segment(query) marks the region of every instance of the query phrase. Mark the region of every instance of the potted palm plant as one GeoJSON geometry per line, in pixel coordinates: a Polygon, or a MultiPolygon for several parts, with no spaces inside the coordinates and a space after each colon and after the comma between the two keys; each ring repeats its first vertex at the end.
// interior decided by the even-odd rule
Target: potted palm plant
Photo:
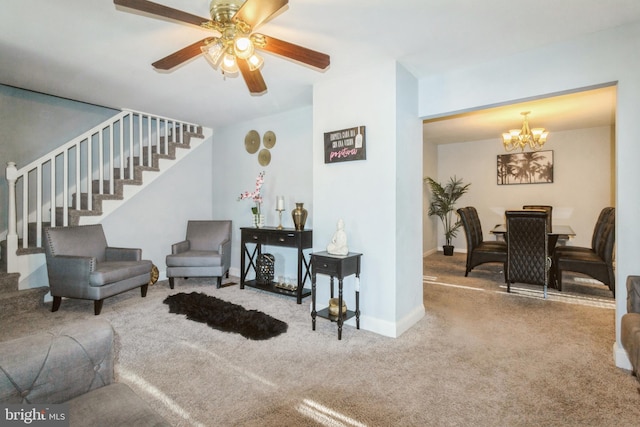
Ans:
{"type": "Polygon", "coordinates": [[[443,248],[444,255],[453,256],[453,250],[452,239],[456,236],[458,231],[462,224],[458,218],[454,221],[455,204],[468,190],[470,184],[464,184],[462,179],[454,177],[450,177],[450,181],[444,186],[438,182],[429,177],[424,178],[424,182],[429,185],[431,192],[431,197],[430,206],[428,212],[429,216],[437,216],[441,220],[444,230],[445,244],[443,248]]]}

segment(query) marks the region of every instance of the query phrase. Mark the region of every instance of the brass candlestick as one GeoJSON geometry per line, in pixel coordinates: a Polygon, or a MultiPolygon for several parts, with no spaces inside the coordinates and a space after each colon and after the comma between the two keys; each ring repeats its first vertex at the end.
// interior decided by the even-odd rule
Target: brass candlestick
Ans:
{"type": "Polygon", "coordinates": [[[275,209],[278,211],[279,215],[279,224],[276,228],[279,230],[283,229],[282,222],[282,214],[283,210],[275,209]]]}

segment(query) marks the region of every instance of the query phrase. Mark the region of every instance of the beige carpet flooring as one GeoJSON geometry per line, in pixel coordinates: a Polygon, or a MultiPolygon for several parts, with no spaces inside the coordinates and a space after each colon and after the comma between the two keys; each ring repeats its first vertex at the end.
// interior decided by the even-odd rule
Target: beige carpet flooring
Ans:
{"type": "MultiPolygon", "coordinates": [[[[427,315],[396,340],[345,325],[342,342],[337,340],[336,325],[319,318],[316,331],[311,331],[308,297],[298,306],[294,300],[232,285],[216,289],[213,281],[191,279],[178,283],[172,291],[165,280],[150,287],[147,298],[141,299],[137,290],[106,300],[101,317],[111,322],[119,338],[117,380],[127,383],[175,426],[628,426],[640,423],[640,398],[637,380],[628,372],[615,367],[611,356],[614,339],[614,309],[606,288],[568,277],[573,284],[563,295],[542,300],[536,287],[519,287],[510,295],[502,286],[501,268],[496,265],[481,266],[464,278],[464,254],[445,258],[439,253],[424,259],[424,303],[427,315]],[[267,341],[250,341],[236,334],[223,333],[169,312],[162,300],[171,293],[201,291],[288,322],[289,332],[267,341]]],[[[50,305],[3,323],[0,334],[2,340],[70,321],[93,318],[93,305],[87,301],[64,300],[59,312],[49,313],[50,305]]],[[[367,292],[365,279],[362,292],[367,292]]]]}

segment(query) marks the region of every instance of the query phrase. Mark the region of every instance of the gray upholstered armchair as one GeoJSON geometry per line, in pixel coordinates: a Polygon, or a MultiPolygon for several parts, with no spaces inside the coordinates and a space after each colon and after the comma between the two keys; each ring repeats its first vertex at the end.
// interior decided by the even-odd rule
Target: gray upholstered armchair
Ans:
{"type": "Polygon", "coordinates": [[[195,221],[191,220],[187,225],[186,239],[171,246],[172,253],[166,257],[167,270],[166,274],[169,279],[170,288],[174,289],[174,277],[217,277],[217,288],[221,287],[223,275],[228,276],[231,258],[231,220],[207,220],[195,221]]]}
{"type": "Polygon", "coordinates": [[[141,249],[108,247],[102,225],[93,225],[45,228],[45,250],[50,291],[53,298],[52,312],[58,311],[62,297],[94,300],[94,314],[99,315],[105,298],[136,288],[140,287],[142,297],[146,297],[152,266],[152,261],[141,259],[141,249]]]}

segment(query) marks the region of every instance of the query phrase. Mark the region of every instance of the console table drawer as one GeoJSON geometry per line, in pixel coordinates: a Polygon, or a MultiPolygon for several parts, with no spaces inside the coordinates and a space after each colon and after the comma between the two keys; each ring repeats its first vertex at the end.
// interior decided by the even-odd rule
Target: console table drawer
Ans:
{"type": "Polygon", "coordinates": [[[272,234],[268,236],[268,240],[267,244],[269,245],[278,246],[297,247],[298,243],[298,237],[295,233],[291,232],[292,233],[280,233],[277,235],[272,234]]]}
{"type": "Polygon", "coordinates": [[[253,233],[249,232],[245,235],[244,239],[248,242],[250,243],[263,244],[267,244],[267,243],[269,239],[269,235],[258,231],[258,232],[253,233]]]}

